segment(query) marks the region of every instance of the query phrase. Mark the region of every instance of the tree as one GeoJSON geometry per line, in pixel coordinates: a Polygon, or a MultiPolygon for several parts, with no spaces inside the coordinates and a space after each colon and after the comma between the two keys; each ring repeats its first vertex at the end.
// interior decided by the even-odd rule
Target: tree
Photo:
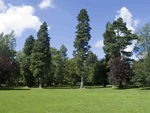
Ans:
{"type": "Polygon", "coordinates": [[[126,57],[128,62],[134,61],[133,59],[127,58],[132,56],[132,52],[126,51],[125,50],[129,44],[130,45],[131,45],[133,40],[136,40],[138,38],[136,34],[131,33],[132,30],[128,30],[127,26],[126,28],[126,23],[122,21],[124,20],[121,17],[119,18],[115,21],[114,21],[112,25],[109,23],[107,23],[106,28],[106,30],[104,34],[103,33],[104,39],[104,45],[105,45],[103,49],[104,49],[104,52],[110,57],[109,59],[109,63],[112,59],[111,58],[115,55],[121,56],[121,59],[123,56],[126,57]]]}
{"type": "Polygon", "coordinates": [[[98,84],[96,83],[100,82],[100,78],[99,67],[99,62],[97,61],[90,70],[89,72],[88,81],[92,83],[92,85],[94,84],[98,84]]]}
{"type": "Polygon", "coordinates": [[[8,56],[11,60],[11,62],[15,61],[16,51],[15,50],[16,44],[16,40],[14,36],[14,31],[13,31],[9,34],[5,34],[7,35],[3,36],[4,33],[1,33],[0,36],[0,49],[1,47],[0,52],[0,57],[4,55],[8,58],[8,56]]]}
{"type": "Polygon", "coordinates": [[[138,61],[134,61],[132,67],[132,69],[135,75],[132,77],[131,81],[136,85],[143,85],[143,87],[150,84],[150,67],[149,69],[150,65],[150,58],[149,57],[145,57],[147,58],[138,61]]]}
{"type": "Polygon", "coordinates": [[[113,56],[114,52],[113,54],[114,50],[113,52],[110,47],[111,47],[111,44],[115,44],[116,42],[116,40],[112,38],[116,36],[114,29],[112,26],[112,25],[109,21],[106,25],[106,29],[104,33],[103,34],[104,40],[103,44],[104,42],[104,47],[103,48],[104,52],[106,55],[105,54],[106,62],[109,63],[108,61],[110,61],[110,60],[113,56]]]}
{"type": "Polygon", "coordinates": [[[21,72],[24,77],[24,78],[26,82],[26,86],[31,87],[34,85],[34,81],[35,77],[34,79],[33,74],[30,70],[30,65],[31,65],[30,61],[30,57],[32,53],[34,45],[35,40],[33,36],[31,35],[26,39],[25,44],[23,49],[23,53],[25,54],[22,59],[23,59],[21,63],[21,72]]]}
{"type": "Polygon", "coordinates": [[[56,82],[63,85],[64,79],[64,74],[63,70],[64,68],[63,59],[61,55],[60,56],[60,51],[57,51],[57,57],[56,55],[55,60],[56,58],[55,63],[56,68],[55,73],[55,78],[56,82]]]}
{"type": "Polygon", "coordinates": [[[76,27],[77,31],[75,32],[77,33],[74,43],[74,48],[77,50],[73,51],[73,55],[75,58],[76,56],[78,60],[77,64],[78,62],[78,66],[76,67],[77,71],[78,74],[81,75],[81,87],[79,88],[84,88],[84,82],[83,84],[84,74],[84,70],[85,72],[84,65],[84,60],[86,59],[88,50],[89,50],[90,46],[88,45],[88,41],[89,41],[91,37],[90,33],[91,27],[90,27],[88,22],[90,21],[89,17],[87,13],[86,9],[81,9],[79,15],[78,13],[77,19],[79,22],[79,23],[76,27]]]}
{"type": "Polygon", "coordinates": [[[91,50],[88,51],[88,55],[84,63],[85,63],[84,67],[85,65],[85,74],[86,72],[85,77],[85,81],[88,82],[88,78],[90,69],[92,68],[94,64],[98,61],[98,59],[96,55],[97,54],[94,54],[91,50]]]}
{"type": "Polygon", "coordinates": [[[8,67],[4,69],[4,67],[1,67],[1,69],[0,73],[4,76],[7,76],[6,74],[3,74],[8,72],[9,75],[8,75],[9,77],[6,77],[5,78],[5,82],[6,80],[6,78],[9,78],[7,80],[10,78],[10,76],[11,76],[13,75],[9,73],[13,73],[11,72],[16,71],[17,68],[15,69],[14,70],[15,66],[13,68],[13,65],[15,62],[16,50],[15,52],[16,40],[14,37],[14,31],[13,31],[9,34],[5,34],[7,35],[3,36],[4,34],[3,31],[0,35],[0,49],[1,47],[0,52],[1,64],[2,62],[1,66],[5,66],[8,67]],[[10,63],[10,64],[8,63],[9,61],[10,63]],[[4,71],[5,70],[7,71],[4,71]]]}
{"type": "Polygon", "coordinates": [[[60,49],[60,55],[62,56],[63,60],[66,59],[68,59],[67,54],[67,49],[63,43],[60,49]]]}
{"type": "Polygon", "coordinates": [[[107,72],[109,72],[109,69],[107,68],[106,59],[104,58],[100,60],[95,63],[90,70],[90,74],[88,78],[91,83],[92,81],[92,84],[96,84],[102,82],[103,83],[103,87],[106,87],[107,78],[108,78],[107,72]]]}
{"type": "Polygon", "coordinates": [[[141,28],[138,28],[137,32],[135,33],[138,35],[138,39],[136,45],[135,43],[134,52],[137,53],[137,57],[140,57],[141,55],[141,60],[137,61],[139,62],[134,62],[132,66],[133,72],[134,70],[135,75],[132,79],[132,82],[134,82],[134,84],[138,84],[140,83],[144,86],[148,84],[150,84],[149,80],[150,78],[150,71],[149,69],[150,65],[149,61],[150,55],[150,22],[149,22],[145,24],[146,25],[141,28]]]}
{"type": "Polygon", "coordinates": [[[50,47],[51,58],[51,62],[49,71],[49,75],[46,79],[47,86],[48,85],[50,85],[51,84],[52,86],[52,82],[55,82],[55,78],[56,68],[56,61],[58,60],[57,57],[58,53],[59,54],[57,49],[54,47],[50,47]]]}
{"type": "Polygon", "coordinates": [[[30,62],[31,62],[30,69],[33,74],[34,77],[38,77],[39,79],[39,88],[43,87],[41,86],[42,82],[42,79],[44,79],[44,77],[48,76],[50,67],[50,60],[51,58],[50,51],[49,47],[50,49],[50,37],[49,39],[48,34],[47,25],[45,21],[40,27],[40,28],[37,34],[38,39],[35,41],[32,54],[31,53],[30,62]]]}
{"type": "Polygon", "coordinates": [[[12,72],[16,71],[18,69],[13,65],[11,63],[11,59],[10,58],[5,56],[1,56],[0,61],[0,84],[1,86],[1,82],[5,82],[12,76],[12,72]]]}
{"type": "Polygon", "coordinates": [[[30,56],[33,50],[35,40],[33,36],[31,35],[26,39],[25,44],[23,50],[23,51],[26,56],[30,56]]]}
{"type": "Polygon", "coordinates": [[[22,77],[20,72],[21,68],[21,65],[20,65],[22,61],[23,56],[22,51],[18,51],[20,52],[17,52],[16,57],[14,62],[12,62],[12,66],[13,65],[17,68],[16,71],[12,72],[12,76],[8,82],[9,85],[15,83],[17,87],[18,85],[19,87],[19,81],[22,80],[23,82],[23,75],[22,77]],[[10,83],[9,84],[9,82],[10,82],[10,83]]]}
{"type": "Polygon", "coordinates": [[[64,77],[66,81],[66,82],[71,85],[71,87],[72,89],[74,84],[75,86],[75,82],[76,83],[78,79],[78,75],[77,75],[75,67],[76,67],[76,60],[77,59],[73,58],[69,60],[67,59],[66,58],[65,65],[65,71],[64,69],[65,73],[64,77]]]}
{"type": "Polygon", "coordinates": [[[63,85],[63,84],[65,80],[64,79],[65,73],[66,75],[65,70],[65,63],[68,58],[67,55],[67,49],[63,43],[59,51],[57,51],[56,62],[56,69],[55,76],[56,80],[58,83],[63,85]]]}
{"type": "Polygon", "coordinates": [[[115,54],[113,55],[117,55],[122,57],[120,58],[125,57],[126,57],[126,59],[129,63],[135,60],[129,58],[127,58],[132,56],[132,51],[130,52],[125,50],[127,47],[128,46],[132,44],[132,41],[137,39],[139,37],[135,34],[130,32],[133,30],[128,30],[127,26],[126,28],[126,23],[122,21],[124,20],[120,17],[121,18],[119,18],[115,21],[113,23],[113,27],[115,31],[116,34],[117,35],[112,38],[116,40],[117,41],[113,44],[111,44],[112,51],[115,51],[115,54]]]}
{"type": "Polygon", "coordinates": [[[115,85],[119,83],[119,88],[121,89],[123,88],[122,81],[129,82],[129,81],[132,77],[133,75],[134,77],[134,72],[133,74],[131,67],[130,69],[130,65],[127,61],[126,58],[123,57],[122,61],[121,59],[120,61],[121,57],[122,56],[116,56],[118,55],[114,56],[112,61],[110,62],[109,67],[110,68],[110,72],[107,73],[107,74],[112,76],[110,76],[111,82],[111,83],[115,85]]]}
{"type": "Polygon", "coordinates": [[[141,55],[145,57],[147,56],[150,57],[150,22],[148,23],[146,23],[144,27],[137,29],[139,30],[135,33],[138,35],[138,39],[136,45],[135,43],[134,52],[138,53],[137,56],[141,55]]]}
{"type": "MultiPolygon", "coordinates": [[[[107,27],[106,25],[106,29],[108,28],[108,31],[107,29],[105,34],[104,32],[104,35],[105,39],[106,39],[108,35],[109,39],[113,39],[111,41],[115,43],[111,43],[108,41],[110,40],[105,40],[104,44],[105,42],[106,47],[104,47],[104,50],[109,58],[108,65],[112,59],[114,55],[120,56],[121,60],[120,58],[121,61],[123,57],[126,57],[126,59],[130,64],[135,60],[128,58],[132,56],[132,52],[126,51],[125,50],[129,44],[130,45],[131,45],[133,40],[137,39],[139,37],[135,34],[131,33],[132,30],[128,30],[127,26],[126,28],[126,23],[124,23],[122,18],[121,17],[119,18],[115,21],[113,23],[111,26],[112,27],[107,27]],[[115,30],[115,35],[114,33],[115,30]],[[110,30],[111,29],[113,30],[110,30]]],[[[120,83],[122,84],[121,81],[120,83]]]]}

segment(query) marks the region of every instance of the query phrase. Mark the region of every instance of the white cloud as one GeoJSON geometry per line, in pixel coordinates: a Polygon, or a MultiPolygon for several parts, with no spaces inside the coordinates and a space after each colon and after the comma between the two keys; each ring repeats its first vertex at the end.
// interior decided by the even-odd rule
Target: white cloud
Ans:
{"type": "MultiPolygon", "coordinates": [[[[132,30],[131,34],[132,32],[133,34],[135,30],[132,26],[132,23],[134,23],[134,26],[138,26],[136,25],[141,21],[138,19],[133,20],[132,17],[133,16],[129,10],[125,7],[123,7],[118,11],[116,12],[120,14],[115,16],[117,17],[114,19],[117,20],[120,16],[122,18],[125,23],[126,21],[126,25],[129,30],[132,30]]],[[[133,39],[132,44],[133,45],[127,46],[128,47],[124,50],[129,52],[132,51],[134,47],[136,42],[138,41],[134,40],[133,39]]],[[[135,60],[139,59],[137,57],[136,58],[134,54],[131,58],[135,59],[135,60]]]]}
{"type": "Polygon", "coordinates": [[[42,1],[38,6],[42,9],[50,7],[54,8],[56,6],[52,4],[53,0],[42,0],[42,1]]]}
{"type": "Polygon", "coordinates": [[[50,27],[50,26],[47,27],[49,31],[50,27]]]}
{"type": "MultiPolygon", "coordinates": [[[[10,33],[13,29],[16,37],[20,37],[25,30],[28,29],[35,29],[37,32],[40,27],[40,26],[42,23],[39,19],[38,17],[33,15],[35,11],[35,9],[31,6],[23,6],[25,5],[19,6],[13,6],[10,4],[8,4],[9,8],[6,9],[6,5],[5,7],[2,7],[6,10],[1,13],[0,14],[0,33],[3,32],[5,33],[3,34],[6,34],[10,33]]],[[[0,6],[2,6],[2,4],[5,4],[0,0],[0,6]]]]}
{"type": "Polygon", "coordinates": [[[4,5],[4,0],[0,0],[0,12],[2,12],[6,10],[7,8],[8,7],[4,5]]]}
{"type": "Polygon", "coordinates": [[[134,55],[130,57],[132,58],[130,59],[133,59],[137,61],[140,59],[134,55]]]}
{"type": "Polygon", "coordinates": [[[134,23],[135,28],[140,21],[140,19],[136,19],[135,18],[134,23]]]}
{"type": "Polygon", "coordinates": [[[100,40],[96,42],[94,46],[97,47],[103,47],[104,46],[103,41],[104,40],[100,40]]]}
{"type": "Polygon", "coordinates": [[[133,30],[134,32],[134,28],[132,26],[132,14],[131,13],[126,7],[122,7],[119,11],[116,12],[120,14],[115,16],[117,17],[114,19],[117,20],[120,16],[122,18],[124,22],[126,22],[127,25],[126,25],[128,29],[133,30]]]}
{"type": "Polygon", "coordinates": [[[128,45],[126,49],[124,50],[129,52],[132,51],[134,47],[137,42],[137,40],[133,40],[132,43],[132,45],[128,45]]]}

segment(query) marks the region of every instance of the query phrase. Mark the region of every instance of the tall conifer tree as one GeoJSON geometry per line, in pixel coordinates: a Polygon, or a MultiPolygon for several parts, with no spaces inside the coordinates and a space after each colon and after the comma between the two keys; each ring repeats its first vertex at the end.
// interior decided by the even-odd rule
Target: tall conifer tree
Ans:
{"type": "Polygon", "coordinates": [[[30,61],[30,56],[32,52],[34,45],[35,40],[33,36],[31,34],[26,40],[23,50],[23,51],[25,55],[24,54],[23,59],[21,63],[21,72],[25,79],[26,83],[26,85],[30,87],[34,85],[34,79],[33,74],[30,70],[30,64],[31,66],[30,61]]]}
{"type": "Polygon", "coordinates": [[[77,64],[79,65],[76,67],[77,71],[78,74],[81,75],[81,87],[79,88],[84,88],[84,82],[83,84],[84,74],[85,74],[84,71],[84,60],[86,59],[88,50],[90,49],[90,45],[89,47],[88,43],[91,38],[90,32],[91,28],[89,25],[89,22],[90,20],[88,15],[86,9],[81,9],[79,15],[78,13],[77,19],[79,22],[79,23],[76,27],[77,31],[75,32],[77,33],[74,43],[74,48],[76,49],[73,53],[74,57],[77,57],[78,61],[77,64]]]}
{"type": "Polygon", "coordinates": [[[35,41],[32,54],[31,55],[31,59],[30,57],[31,64],[30,69],[33,73],[34,76],[39,78],[39,83],[40,81],[39,88],[43,87],[41,85],[42,83],[42,79],[43,81],[44,77],[48,76],[49,71],[50,67],[50,60],[51,58],[50,51],[49,47],[50,49],[50,37],[48,37],[48,31],[46,22],[44,22],[40,27],[40,28],[37,34],[38,39],[35,41]]]}

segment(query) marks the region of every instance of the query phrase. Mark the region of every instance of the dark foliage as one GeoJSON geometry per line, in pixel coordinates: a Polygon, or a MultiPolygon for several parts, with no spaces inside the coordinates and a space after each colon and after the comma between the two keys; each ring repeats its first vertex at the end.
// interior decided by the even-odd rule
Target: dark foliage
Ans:
{"type": "Polygon", "coordinates": [[[11,62],[10,58],[3,55],[0,59],[0,82],[3,82],[9,79],[12,75],[11,73],[17,70],[17,68],[11,64],[11,62]]]}
{"type": "Polygon", "coordinates": [[[121,61],[121,57],[115,56],[114,56],[112,61],[110,62],[109,67],[110,68],[110,72],[107,73],[107,74],[112,76],[110,76],[111,82],[110,80],[111,84],[115,85],[119,83],[119,88],[123,88],[122,81],[130,83],[129,82],[133,75],[135,74],[131,71],[133,70],[131,69],[129,64],[125,58],[124,57],[121,61]]]}

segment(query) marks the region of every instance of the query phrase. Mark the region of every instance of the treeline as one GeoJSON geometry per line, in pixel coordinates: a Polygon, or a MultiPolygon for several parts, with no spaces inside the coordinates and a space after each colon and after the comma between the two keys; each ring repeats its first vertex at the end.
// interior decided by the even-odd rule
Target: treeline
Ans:
{"type": "Polygon", "coordinates": [[[50,38],[49,36],[46,21],[41,25],[39,30],[37,33],[37,37],[36,41],[31,34],[26,40],[23,49],[17,52],[15,49],[16,45],[14,35],[14,30],[9,34],[4,36],[2,32],[0,35],[0,84],[6,84],[6,86],[10,86],[17,85],[15,86],[23,85],[29,87],[35,86],[39,86],[41,89],[43,86],[60,85],[62,86],[67,84],[71,86],[71,88],[79,82],[81,82],[80,88],[84,88],[84,85],[98,85],[103,84],[103,88],[108,84],[117,85],[118,83],[119,88],[123,88],[123,84],[129,85],[140,85],[144,86],[149,85],[150,81],[150,43],[149,30],[150,24],[148,23],[142,28],[135,33],[131,33],[132,31],[127,28],[125,23],[122,18],[119,18],[111,24],[110,22],[107,23],[105,32],[103,33],[104,41],[104,45],[103,49],[105,54],[105,57],[99,60],[96,55],[90,49],[89,41],[91,38],[90,32],[91,28],[89,24],[90,19],[87,13],[86,9],[82,9],[78,15],[76,19],[80,22],[76,27],[76,37],[73,45],[75,50],[74,49],[73,54],[74,58],[70,59],[67,56],[67,49],[63,43],[59,50],[54,47],[50,47],[50,38]],[[133,40],[137,40],[136,46],[135,46],[133,51],[129,52],[124,50],[128,47],[127,46],[131,45],[133,40]],[[134,61],[134,59],[130,59],[133,53],[133,52],[137,52],[137,57],[142,56],[138,61],[134,61]]]}

